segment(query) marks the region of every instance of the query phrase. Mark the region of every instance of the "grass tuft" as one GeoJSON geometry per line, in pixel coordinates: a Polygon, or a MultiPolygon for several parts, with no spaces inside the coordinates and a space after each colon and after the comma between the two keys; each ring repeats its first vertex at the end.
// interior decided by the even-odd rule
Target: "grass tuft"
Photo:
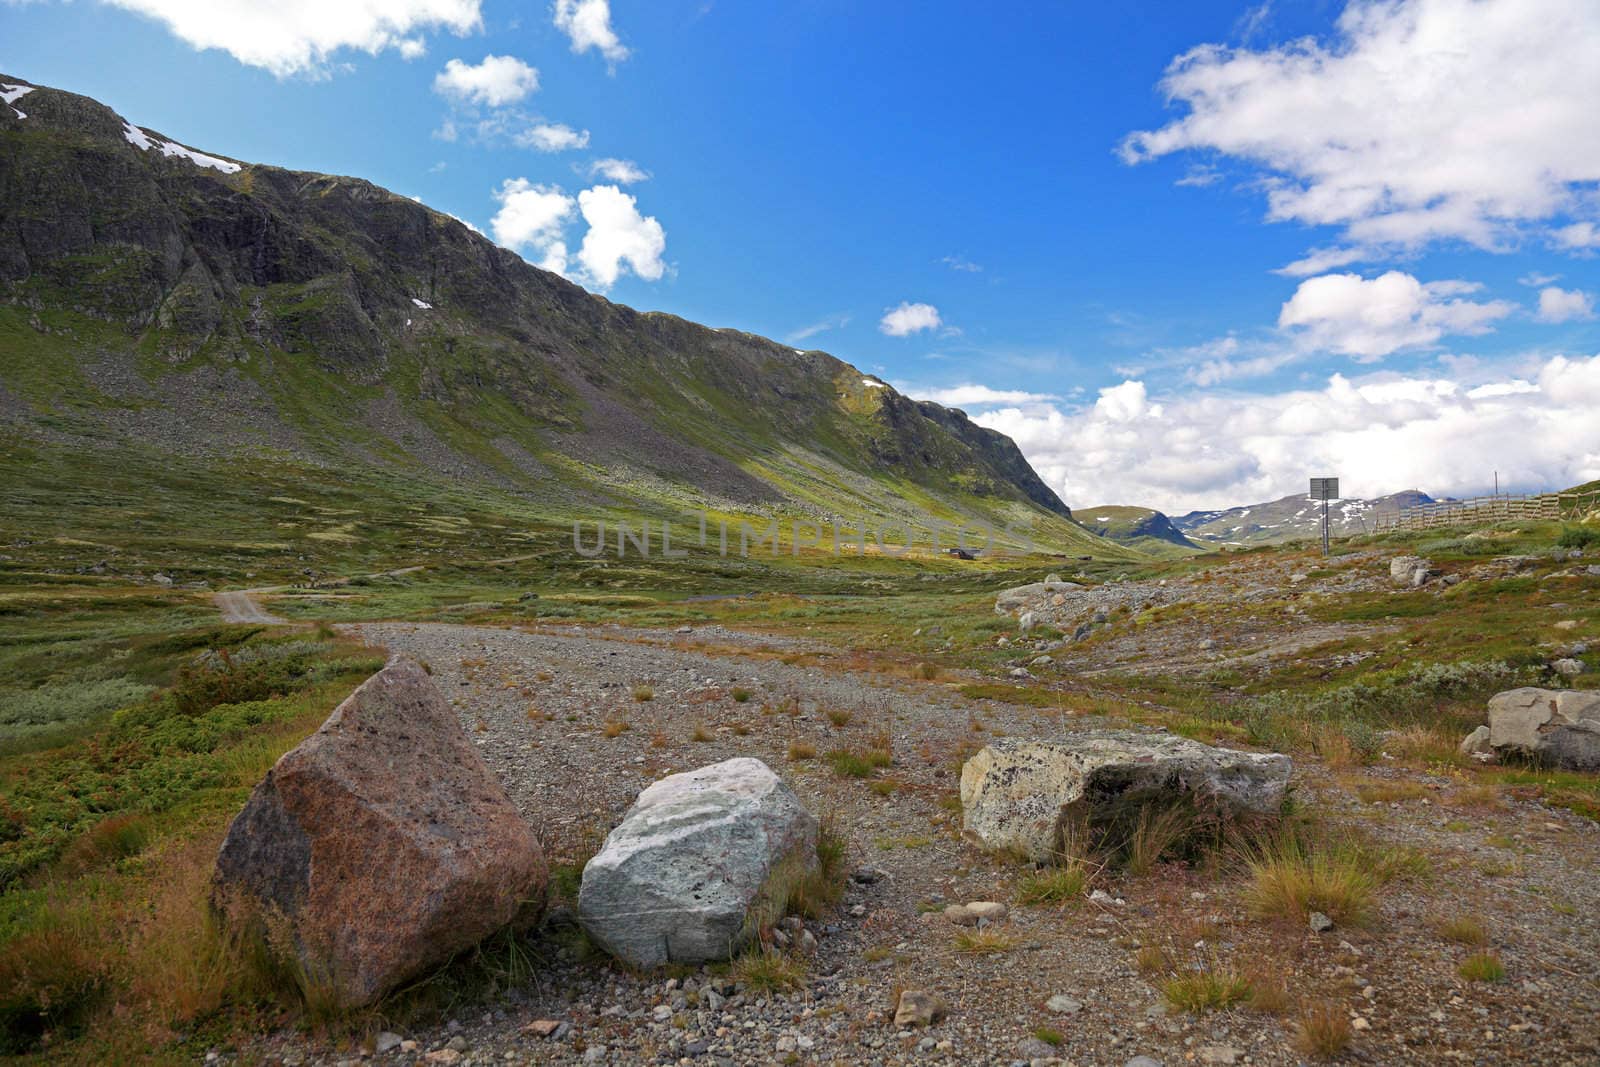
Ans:
{"type": "Polygon", "coordinates": [[[1063,904],[1080,900],[1090,880],[1087,868],[1081,863],[1073,862],[1064,866],[1048,868],[1025,876],[1018,884],[1017,893],[1019,902],[1025,905],[1042,904],[1063,904]]]}
{"type": "Polygon", "coordinates": [[[1458,966],[1458,974],[1467,981],[1482,982],[1495,982],[1501,980],[1506,974],[1504,966],[1494,954],[1486,952],[1479,952],[1468,957],[1458,966]]]}
{"type": "Polygon", "coordinates": [[[1334,1059],[1343,1053],[1350,1044],[1352,1028],[1349,1018],[1339,1005],[1328,1002],[1319,1002],[1308,1006],[1302,1013],[1296,1027],[1296,1043],[1303,1054],[1314,1059],[1334,1059]]]}

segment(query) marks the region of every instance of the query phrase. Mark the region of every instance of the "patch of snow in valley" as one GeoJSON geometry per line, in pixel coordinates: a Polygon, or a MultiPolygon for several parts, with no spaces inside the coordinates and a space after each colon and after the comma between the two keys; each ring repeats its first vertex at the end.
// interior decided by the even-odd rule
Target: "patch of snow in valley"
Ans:
{"type": "Polygon", "coordinates": [[[413,303],[418,309],[431,310],[433,305],[420,299],[414,297],[411,298],[413,303]]]}
{"type": "Polygon", "coordinates": [[[143,130],[125,121],[124,137],[129,143],[142,151],[146,151],[153,147],[158,147],[164,157],[183,157],[198,166],[216,169],[225,174],[237,173],[242,167],[238,164],[196,151],[170,141],[159,141],[152,138],[143,130]]]}

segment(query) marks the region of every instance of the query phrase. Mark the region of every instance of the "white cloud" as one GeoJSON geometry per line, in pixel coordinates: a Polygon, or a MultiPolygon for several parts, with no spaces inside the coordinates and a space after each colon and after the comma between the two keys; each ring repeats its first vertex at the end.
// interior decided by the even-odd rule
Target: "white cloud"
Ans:
{"type": "Polygon", "coordinates": [[[435,91],[460,102],[497,107],[521,101],[539,88],[539,75],[537,70],[516,57],[490,54],[475,66],[452,58],[435,78],[433,85],[435,91]]]}
{"type": "MultiPolygon", "coordinates": [[[[1357,246],[1420,246],[1439,239],[1459,239],[1484,248],[1502,248],[1530,225],[1572,212],[1584,190],[1600,179],[1600,139],[1593,135],[1594,101],[1600,97],[1600,5],[1590,0],[1349,0],[1331,41],[1306,38],[1262,50],[1203,45],[1178,57],[1166,71],[1161,88],[1188,113],[1160,129],[1129,134],[1120,149],[1125,161],[1139,162],[1186,150],[1214,151],[1264,168],[1270,219],[1343,227],[1346,241],[1357,246]]],[[[1578,244],[1586,236],[1569,228],[1560,239],[1578,244]]]]}
{"type": "MultiPolygon", "coordinates": [[[[540,256],[548,256],[560,243],[565,227],[573,217],[577,202],[558,187],[532,184],[526,178],[506,179],[494,196],[501,206],[489,223],[496,243],[517,251],[529,250],[540,256]]],[[[562,244],[560,257],[564,268],[565,248],[562,244]]]]}
{"type": "Polygon", "coordinates": [[[882,333],[895,337],[905,337],[918,332],[937,329],[943,324],[938,310],[932,304],[903,302],[896,307],[887,310],[881,319],[879,328],[882,333]]]}
{"type": "Polygon", "coordinates": [[[1414,486],[1435,494],[1466,494],[1485,489],[1497,469],[1503,487],[1560,488],[1600,478],[1600,397],[1600,358],[1557,357],[1535,364],[1530,373],[1473,382],[1384,374],[1354,381],[1335,374],[1324,387],[1263,395],[1205,393],[1153,402],[1140,380],[1104,389],[1088,408],[1004,406],[974,415],[975,421],[1010,435],[1045,481],[1071,506],[1131,502],[1173,511],[1253,503],[1302,490],[1310,473],[1340,474],[1346,493],[1370,497],[1414,486]]]}
{"type": "Polygon", "coordinates": [[[573,197],[557,186],[534,184],[525,178],[507,179],[494,194],[500,206],[489,225],[496,241],[542,267],[596,288],[610,288],[629,269],[644,280],[658,280],[664,273],[665,232],[656,218],[640,215],[635,199],[615,186],[599,185],[583,190],[573,197]],[[575,255],[571,253],[567,232],[580,215],[587,228],[575,255]]]}
{"type": "Polygon", "coordinates": [[[1557,246],[1566,250],[1585,251],[1600,248],[1600,228],[1591,222],[1576,222],[1553,231],[1552,236],[1557,246]]]}
{"type": "Polygon", "coordinates": [[[1494,321],[1511,313],[1516,306],[1506,301],[1473,302],[1459,297],[1480,288],[1472,283],[1453,281],[1422,283],[1409,274],[1391,271],[1370,280],[1353,273],[1325,275],[1304,280],[1280,311],[1278,326],[1298,330],[1302,341],[1311,346],[1355,357],[1359,361],[1373,361],[1403,348],[1429,344],[1448,334],[1473,335],[1489,332],[1494,321]]]}
{"type": "Polygon", "coordinates": [[[640,215],[635,198],[614,185],[597,185],[578,194],[578,203],[588,228],[577,256],[587,278],[602,288],[609,288],[628,267],[642,279],[657,280],[664,274],[665,232],[656,218],[640,215]]]}
{"type": "Polygon", "coordinates": [[[591,177],[602,178],[610,182],[623,185],[637,183],[649,180],[652,175],[631,160],[612,158],[596,159],[590,163],[588,172],[591,177]]]}
{"type": "Polygon", "coordinates": [[[821,333],[845,327],[851,320],[851,316],[847,314],[836,314],[791,332],[784,337],[789,344],[795,344],[821,333]]]}
{"type": "Polygon", "coordinates": [[[480,0],[291,0],[271,4],[255,0],[105,0],[113,5],[155,19],[181,40],[198,49],[221,49],[245,64],[265,69],[278,76],[325,73],[330,56],[348,48],[375,54],[389,48],[398,49],[405,58],[416,58],[424,47],[416,32],[443,29],[461,36],[481,28],[480,0]]]}
{"type": "Polygon", "coordinates": [[[1350,247],[1331,247],[1311,250],[1303,257],[1275,270],[1277,274],[1293,277],[1305,277],[1318,274],[1354,263],[1373,258],[1368,250],[1350,247]]]}
{"type": "Polygon", "coordinates": [[[416,60],[426,55],[427,49],[426,44],[421,38],[407,38],[399,41],[396,46],[402,58],[408,61],[416,60]]]}
{"type": "Polygon", "coordinates": [[[1541,272],[1532,271],[1516,279],[1520,285],[1535,288],[1540,288],[1550,285],[1560,279],[1561,275],[1541,272]]]}
{"type": "Polygon", "coordinates": [[[983,384],[964,384],[951,387],[937,388],[899,387],[902,393],[918,400],[929,400],[948,407],[963,408],[1006,404],[1019,405],[1038,405],[1061,399],[1058,395],[1015,390],[997,390],[983,384]]]}
{"type": "Polygon", "coordinates": [[[563,124],[555,123],[538,123],[516,134],[513,139],[519,146],[551,153],[584,148],[589,144],[590,135],[587,130],[577,131],[563,124]]]}
{"type": "Polygon", "coordinates": [[[985,269],[982,265],[972,261],[961,255],[948,255],[941,258],[940,262],[955,271],[967,273],[979,273],[985,269]]]}
{"type": "Polygon", "coordinates": [[[1576,320],[1589,320],[1595,317],[1593,294],[1578,290],[1567,290],[1551,286],[1540,290],[1536,318],[1544,323],[1561,323],[1576,320]]]}
{"type": "Polygon", "coordinates": [[[623,45],[612,27],[609,0],[555,0],[553,11],[553,24],[570,38],[572,52],[579,53],[595,48],[613,66],[629,57],[630,51],[623,45]]]}

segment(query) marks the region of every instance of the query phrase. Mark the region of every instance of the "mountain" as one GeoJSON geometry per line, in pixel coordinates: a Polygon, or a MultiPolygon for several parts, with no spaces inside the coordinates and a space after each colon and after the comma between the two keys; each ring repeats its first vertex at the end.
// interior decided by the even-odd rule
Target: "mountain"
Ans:
{"type": "MultiPolygon", "coordinates": [[[[1295,494],[1269,502],[1214,511],[1195,511],[1173,519],[1173,525],[1185,535],[1199,543],[1238,545],[1273,543],[1321,537],[1321,502],[1305,494],[1295,494]]],[[[1371,531],[1378,514],[1389,514],[1417,504],[1431,502],[1432,498],[1417,490],[1407,490],[1374,499],[1343,498],[1329,501],[1329,525],[1332,536],[1345,536],[1371,531]]]]}
{"type": "Polygon", "coordinates": [[[59,471],[137,469],[153,486],[174,463],[186,469],[319,471],[340,481],[414,479],[460,492],[475,487],[534,505],[547,516],[711,508],[727,513],[1030,525],[1035,542],[1062,550],[1126,554],[1083,530],[1006,436],[975,425],[961,412],[910,399],[832,355],[615,304],[522,260],[456,219],[365,181],[230,160],[130,123],[97,101],[0,75],[9,106],[0,107],[0,439],[0,476],[30,479],[37,495],[59,488],[59,471]]]}
{"type": "Polygon", "coordinates": [[[1094,533],[1158,557],[1170,557],[1205,551],[1202,547],[1189,540],[1164,513],[1143,507],[1110,505],[1090,508],[1079,508],[1075,516],[1081,524],[1094,533]]]}

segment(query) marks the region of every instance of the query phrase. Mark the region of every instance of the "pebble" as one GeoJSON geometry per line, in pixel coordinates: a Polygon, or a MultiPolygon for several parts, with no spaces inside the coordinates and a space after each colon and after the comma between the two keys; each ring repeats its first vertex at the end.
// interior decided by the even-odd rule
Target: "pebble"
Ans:
{"type": "Polygon", "coordinates": [[[1047,1009],[1058,1014],[1075,1014],[1082,1010],[1083,1006],[1082,1002],[1062,994],[1058,994],[1049,998],[1046,1004],[1047,1009]]]}
{"type": "Polygon", "coordinates": [[[376,1054],[384,1054],[400,1047],[403,1041],[400,1035],[387,1031],[377,1033],[374,1043],[374,1050],[376,1054]]]}
{"type": "Polygon", "coordinates": [[[1335,924],[1329,916],[1319,911],[1312,911],[1308,918],[1308,925],[1313,932],[1320,933],[1325,932],[1333,928],[1335,924]]]}

